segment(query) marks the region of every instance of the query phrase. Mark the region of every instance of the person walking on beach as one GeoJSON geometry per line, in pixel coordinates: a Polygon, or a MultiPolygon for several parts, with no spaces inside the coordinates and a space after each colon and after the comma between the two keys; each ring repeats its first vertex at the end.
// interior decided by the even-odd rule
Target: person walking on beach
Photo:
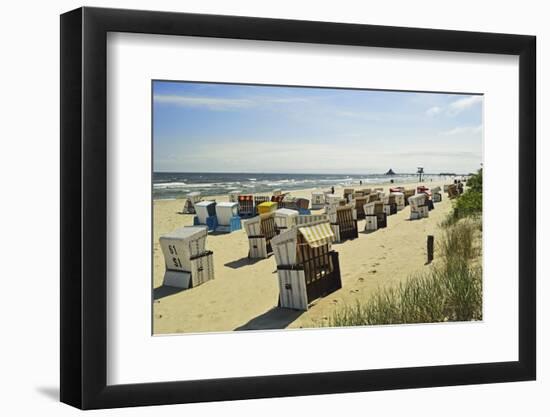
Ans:
{"type": "Polygon", "coordinates": [[[331,193],[334,194],[334,186],[332,186],[331,189],[331,193]]]}

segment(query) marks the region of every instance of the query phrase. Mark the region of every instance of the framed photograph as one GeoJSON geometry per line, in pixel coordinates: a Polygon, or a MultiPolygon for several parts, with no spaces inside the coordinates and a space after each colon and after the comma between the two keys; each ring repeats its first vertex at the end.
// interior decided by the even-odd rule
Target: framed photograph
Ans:
{"type": "Polygon", "coordinates": [[[536,375],[536,243],[535,36],[225,16],[92,8],[81,8],[61,15],[61,401],[85,409],[534,380],[536,375]]]}

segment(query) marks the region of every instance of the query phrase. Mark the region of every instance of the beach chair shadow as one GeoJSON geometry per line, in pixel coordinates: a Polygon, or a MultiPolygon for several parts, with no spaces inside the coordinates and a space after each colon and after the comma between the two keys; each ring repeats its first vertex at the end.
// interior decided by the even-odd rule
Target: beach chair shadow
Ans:
{"type": "Polygon", "coordinates": [[[163,298],[180,292],[185,290],[186,289],[182,288],[167,286],[162,285],[162,286],[153,289],[153,296],[154,300],[158,300],[163,298]]]}
{"type": "Polygon", "coordinates": [[[235,331],[244,330],[264,330],[283,329],[293,322],[304,313],[304,311],[287,309],[285,308],[274,307],[266,312],[252,319],[243,325],[236,328],[235,331]]]}
{"type": "Polygon", "coordinates": [[[224,266],[234,269],[237,269],[245,266],[252,265],[253,265],[258,262],[264,260],[261,258],[252,258],[244,257],[237,260],[226,263],[224,266]]]}

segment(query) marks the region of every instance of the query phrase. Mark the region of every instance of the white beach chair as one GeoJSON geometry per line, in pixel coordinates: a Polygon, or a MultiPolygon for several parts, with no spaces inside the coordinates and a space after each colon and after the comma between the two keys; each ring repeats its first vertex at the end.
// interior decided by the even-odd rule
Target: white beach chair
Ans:
{"type": "Polygon", "coordinates": [[[249,258],[254,259],[263,258],[267,258],[270,253],[272,253],[271,240],[277,233],[275,222],[275,212],[256,216],[250,219],[244,220],[242,222],[249,241],[249,258]]]}
{"type": "Polygon", "coordinates": [[[216,213],[217,223],[216,232],[231,232],[241,229],[241,221],[238,215],[238,202],[220,202],[222,203],[217,203],[215,209],[216,213]]]}
{"type": "Polygon", "coordinates": [[[311,225],[295,226],[272,239],[272,243],[277,269],[279,284],[279,307],[301,310],[307,310],[310,303],[316,299],[324,296],[342,287],[338,256],[337,252],[330,250],[330,244],[335,239],[328,220],[311,225]]]}
{"type": "Polygon", "coordinates": [[[410,197],[408,200],[410,208],[410,219],[413,220],[429,217],[429,211],[428,206],[426,203],[428,196],[424,193],[420,193],[410,197]]]}
{"type": "Polygon", "coordinates": [[[213,253],[205,249],[207,235],[208,233],[207,227],[203,226],[187,226],[175,230],[170,233],[162,235],[159,240],[165,261],[166,269],[162,285],[187,289],[188,288],[195,287],[214,278],[213,253]]]}
{"type": "Polygon", "coordinates": [[[325,202],[325,193],[321,191],[313,191],[311,197],[311,208],[315,210],[324,208],[325,202]]]}
{"type": "Polygon", "coordinates": [[[296,210],[283,208],[275,210],[275,222],[277,229],[279,232],[283,230],[288,229],[296,225],[296,219],[300,213],[296,210]]]}
{"type": "Polygon", "coordinates": [[[182,210],[182,213],[187,214],[194,214],[196,213],[195,208],[195,204],[201,201],[201,196],[200,192],[196,191],[198,192],[192,192],[186,195],[186,198],[184,202],[184,206],[182,210]]]}

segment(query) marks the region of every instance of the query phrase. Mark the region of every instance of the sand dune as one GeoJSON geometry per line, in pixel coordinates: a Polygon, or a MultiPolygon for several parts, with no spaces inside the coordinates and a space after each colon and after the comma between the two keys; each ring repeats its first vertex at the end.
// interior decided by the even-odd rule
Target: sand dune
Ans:
{"type": "MultiPolygon", "coordinates": [[[[409,221],[409,207],[388,218],[388,227],[369,234],[363,233],[364,221],[359,221],[360,238],[333,245],[334,249],[339,252],[343,288],[313,303],[307,312],[302,312],[277,308],[278,294],[278,285],[275,261],[271,255],[268,259],[256,260],[248,259],[248,239],[243,229],[229,234],[212,234],[208,236],[206,248],[214,251],[215,279],[193,289],[181,291],[177,289],[162,286],[165,265],[159,242],[159,236],[182,226],[192,224],[193,215],[180,214],[184,200],[158,200],[154,202],[154,290],[153,321],[155,334],[192,332],[315,327],[327,320],[333,310],[345,304],[352,304],[359,299],[366,299],[380,287],[396,284],[411,275],[431,267],[426,263],[426,238],[428,234],[435,235],[436,243],[441,232],[438,225],[451,210],[451,201],[443,195],[443,202],[437,203],[427,219],[409,221]]],[[[292,196],[311,198],[311,190],[293,191],[292,196]]],[[[216,201],[227,201],[227,196],[217,196],[216,201]]],[[[430,186],[443,185],[442,181],[425,184],[430,186]]],[[[335,192],[342,195],[342,188],[336,188],[335,192]]]]}

